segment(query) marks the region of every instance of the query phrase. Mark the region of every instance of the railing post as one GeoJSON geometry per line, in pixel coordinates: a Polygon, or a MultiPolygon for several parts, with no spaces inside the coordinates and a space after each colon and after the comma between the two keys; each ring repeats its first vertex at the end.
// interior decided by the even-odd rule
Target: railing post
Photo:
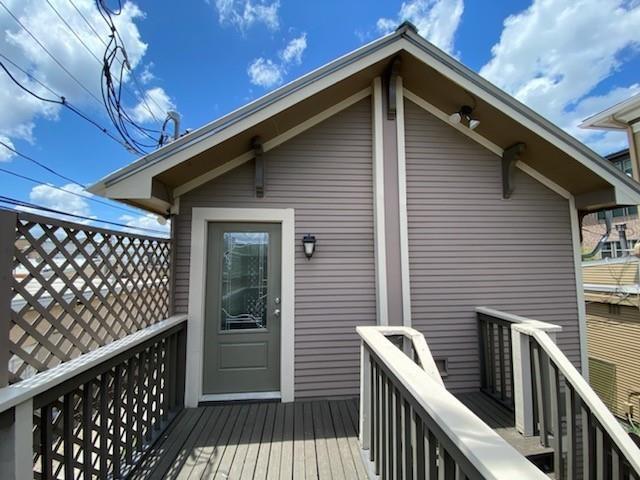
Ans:
{"type": "Polygon", "coordinates": [[[10,338],[9,340],[10,330],[11,308],[13,274],[12,267],[16,236],[17,214],[12,212],[0,211],[0,388],[7,386],[9,382],[10,338]]]}
{"type": "Polygon", "coordinates": [[[0,414],[0,471],[4,480],[19,480],[33,478],[33,400],[29,399],[12,409],[0,414]]]}
{"type": "Polygon", "coordinates": [[[363,450],[369,450],[371,441],[370,435],[371,431],[371,365],[369,352],[362,341],[361,344],[360,389],[360,417],[359,421],[360,431],[359,435],[361,444],[363,450]]]}
{"type": "Polygon", "coordinates": [[[518,432],[525,436],[534,436],[534,431],[533,395],[532,388],[532,371],[530,351],[530,342],[529,337],[526,333],[520,332],[518,324],[511,325],[512,345],[513,383],[513,390],[515,414],[515,426],[518,432]]]}

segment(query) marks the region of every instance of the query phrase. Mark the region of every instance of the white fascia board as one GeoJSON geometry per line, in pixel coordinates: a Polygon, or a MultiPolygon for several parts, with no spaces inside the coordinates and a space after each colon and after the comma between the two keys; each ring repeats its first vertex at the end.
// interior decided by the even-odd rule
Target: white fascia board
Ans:
{"type": "MultiPolygon", "coordinates": [[[[405,50],[426,64],[488,104],[501,111],[528,129],[566,153],[625,194],[627,199],[634,199],[629,204],[640,204],[640,192],[636,192],[612,171],[608,170],[606,166],[597,163],[573,145],[558,136],[562,134],[559,128],[547,122],[549,126],[543,126],[541,122],[546,122],[541,118],[537,121],[522,113],[490,91],[489,88],[497,88],[487,82],[488,86],[479,84],[476,73],[471,72],[472,75],[464,75],[437,57],[443,53],[431,53],[425,50],[424,40],[418,37],[413,42],[404,37],[399,40],[400,47],[405,50]],[[553,133],[552,130],[559,130],[553,133]]],[[[521,110],[527,109],[532,116],[539,116],[523,104],[521,110]]],[[[456,66],[466,69],[463,65],[453,59],[456,66]]],[[[412,35],[409,31],[407,35],[412,35]]]]}
{"type": "Polygon", "coordinates": [[[615,105],[584,120],[579,126],[580,128],[606,130],[620,130],[626,128],[624,123],[629,123],[640,117],[640,93],[615,105]]]}

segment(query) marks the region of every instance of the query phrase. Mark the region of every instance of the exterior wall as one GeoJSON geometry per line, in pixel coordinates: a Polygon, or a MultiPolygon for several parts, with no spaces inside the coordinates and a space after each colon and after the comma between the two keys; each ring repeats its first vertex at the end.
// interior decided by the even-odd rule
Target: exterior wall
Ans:
{"type": "Polygon", "coordinates": [[[359,325],[372,325],[376,323],[373,221],[371,101],[368,97],[264,155],[266,171],[264,198],[255,198],[253,162],[249,162],[181,197],[179,214],[176,219],[176,311],[186,313],[188,304],[191,213],[192,207],[275,208],[295,208],[296,238],[295,371],[295,396],[300,397],[351,395],[359,392],[359,341],[354,328],[359,325]],[[309,262],[303,254],[301,240],[305,233],[316,235],[317,251],[309,262]]]}
{"type": "Polygon", "coordinates": [[[580,351],[576,283],[568,201],[519,170],[515,174],[515,192],[509,200],[502,200],[501,164],[495,155],[409,101],[405,101],[407,190],[413,326],[423,332],[435,358],[447,359],[448,369],[447,386],[454,391],[476,390],[479,386],[478,330],[474,307],[485,306],[562,325],[563,329],[558,340],[562,349],[579,369],[580,351]]]}
{"type": "Polygon", "coordinates": [[[610,407],[615,415],[626,416],[625,402],[633,403],[634,419],[640,422],[640,395],[629,397],[630,392],[640,392],[640,365],[637,361],[640,357],[640,311],[637,307],[619,306],[619,313],[610,313],[608,304],[600,303],[588,303],[587,308],[587,315],[589,358],[611,363],[615,366],[615,376],[608,383],[608,391],[613,390],[613,403],[610,407]]]}
{"type": "MultiPolygon", "coordinates": [[[[584,217],[582,226],[583,226],[582,232],[583,238],[582,246],[585,253],[590,252],[594,249],[598,242],[606,231],[604,220],[597,220],[597,214],[589,214],[584,217]]],[[[640,240],[640,219],[635,215],[620,217],[614,217],[611,232],[608,241],[619,241],[619,235],[615,225],[626,224],[626,236],[628,240],[640,240]]],[[[598,259],[601,255],[597,254],[593,259],[598,259]]]]}

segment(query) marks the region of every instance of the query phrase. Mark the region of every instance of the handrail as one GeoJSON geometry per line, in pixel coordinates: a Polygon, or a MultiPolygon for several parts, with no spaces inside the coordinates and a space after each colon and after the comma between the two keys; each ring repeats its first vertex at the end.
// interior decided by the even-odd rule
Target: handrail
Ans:
{"type": "Polygon", "coordinates": [[[544,351],[551,361],[587,408],[617,447],[624,458],[634,471],[636,476],[640,476],[640,450],[622,427],[608,408],[583,377],[550,337],[544,332],[530,325],[521,325],[514,328],[531,336],[544,351]]]}
{"type": "Polygon", "coordinates": [[[521,316],[500,311],[486,307],[476,307],[476,312],[482,314],[507,321],[516,324],[520,324],[522,323],[534,326],[540,330],[554,333],[562,331],[562,326],[557,325],[521,316]]]}
{"type": "Polygon", "coordinates": [[[363,395],[361,413],[361,442],[364,451],[369,450],[369,456],[382,478],[389,478],[391,472],[413,470],[412,472],[437,471],[444,473],[451,468],[462,478],[461,472],[469,478],[504,479],[522,478],[543,479],[547,477],[474,414],[430,375],[384,337],[385,327],[356,327],[362,341],[362,363],[361,378],[363,395]],[[394,454],[388,455],[388,448],[380,448],[385,441],[394,454]],[[420,432],[413,438],[412,431],[420,432]],[[428,453],[423,456],[422,449],[428,453]],[[399,414],[404,408],[404,415],[399,414]]]}
{"type": "Polygon", "coordinates": [[[613,415],[576,368],[555,343],[555,334],[562,329],[558,326],[479,306],[476,310],[479,314],[510,322],[513,341],[512,355],[516,417],[516,427],[524,436],[540,435],[540,441],[545,446],[553,445],[554,453],[554,470],[558,479],[573,478],[581,470],[585,472],[596,472],[605,479],[608,474],[622,478],[629,469],[634,473],[630,478],[640,479],[640,451],[613,415]],[[579,451],[583,455],[578,459],[579,451]]]}
{"type": "Polygon", "coordinates": [[[0,389],[0,413],[4,412],[47,391],[52,389],[66,381],[87,371],[135,347],[175,326],[187,321],[187,314],[180,314],[159,322],[90,352],[64,363],[17,383],[0,389]]]}
{"type": "Polygon", "coordinates": [[[385,336],[402,336],[411,342],[412,349],[417,358],[415,359],[421,368],[431,376],[435,381],[444,387],[444,383],[441,376],[434,359],[423,335],[415,329],[408,327],[384,326],[380,326],[376,329],[385,336]]]}

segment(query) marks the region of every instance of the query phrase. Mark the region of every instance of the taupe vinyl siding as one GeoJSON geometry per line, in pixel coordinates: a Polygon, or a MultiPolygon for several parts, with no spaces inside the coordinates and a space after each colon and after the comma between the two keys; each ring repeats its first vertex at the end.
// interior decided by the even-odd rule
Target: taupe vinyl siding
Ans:
{"type": "Polygon", "coordinates": [[[295,372],[296,397],[351,395],[358,393],[359,369],[359,342],[354,328],[359,325],[372,325],[376,322],[374,260],[372,177],[372,132],[370,99],[366,99],[265,154],[266,168],[265,195],[263,199],[255,198],[253,161],[248,163],[183,196],[180,202],[180,214],[177,219],[176,309],[185,313],[188,301],[191,212],[192,207],[271,208],[294,208],[296,237],[295,372]],[[301,240],[305,233],[316,235],[317,251],[309,262],[303,254],[301,240]]]}
{"type": "Polygon", "coordinates": [[[601,303],[587,303],[587,324],[589,357],[595,359],[611,363],[616,367],[615,389],[612,409],[614,414],[624,417],[626,413],[625,408],[625,402],[629,401],[633,404],[635,421],[640,421],[640,396],[629,397],[630,392],[640,392],[640,311],[638,307],[620,306],[620,314],[609,314],[609,305],[601,303]]]}
{"type": "Polygon", "coordinates": [[[576,286],[568,201],[519,170],[515,172],[515,191],[511,199],[503,200],[500,161],[496,156],[411,102],[405,101],[408,220],[413,326],[424,333],[434,356],[448,359],[447,386],[455,391],[473,390],[479,388],[478,335],[474,307],[485,306],[563,325],[563,331],[559,336],[559,345],[572,361],[579,367],[580,354],[576,286]]]}

